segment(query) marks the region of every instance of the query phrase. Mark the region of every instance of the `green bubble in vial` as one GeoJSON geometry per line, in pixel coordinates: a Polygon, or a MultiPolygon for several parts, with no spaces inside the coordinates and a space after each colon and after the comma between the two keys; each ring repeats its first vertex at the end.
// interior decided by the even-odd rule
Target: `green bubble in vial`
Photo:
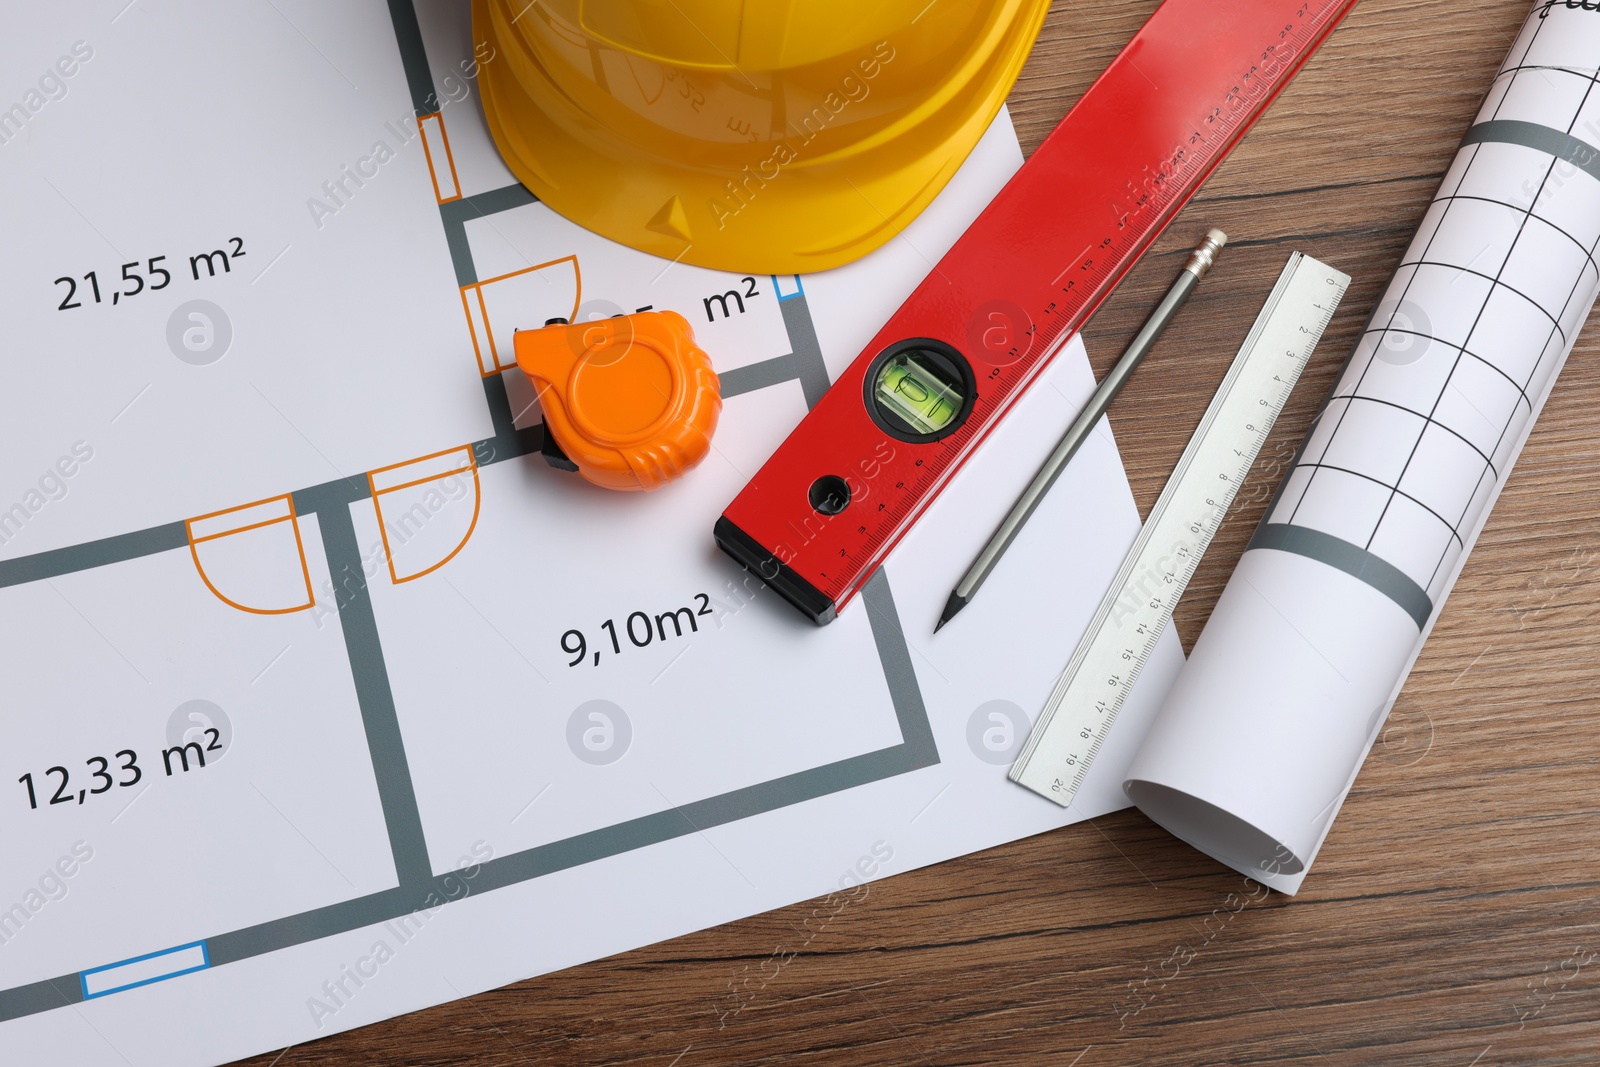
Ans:
{"type": "Polygon", "coordinates": [[[875,390],[877,399],[884,408],[897,416],[916,432],[926,434],[936,433],[947,427],[961,408],[962,397],[933,370],[917,361],[914,353],[904,353],[891,358],[880,370],[875,390]]]}

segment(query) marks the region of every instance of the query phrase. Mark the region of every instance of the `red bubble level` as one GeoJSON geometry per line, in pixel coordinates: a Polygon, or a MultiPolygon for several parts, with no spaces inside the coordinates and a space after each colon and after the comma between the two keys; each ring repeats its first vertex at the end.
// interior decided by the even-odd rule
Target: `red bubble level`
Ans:
{"type": "Polygon", "coordinates": [[[1352,0],[1166,0],[723,513],[714,530],[718,544],[820,625],[833,619],[1068,338],[1076,332],[1354,5],[1352,0]]]}

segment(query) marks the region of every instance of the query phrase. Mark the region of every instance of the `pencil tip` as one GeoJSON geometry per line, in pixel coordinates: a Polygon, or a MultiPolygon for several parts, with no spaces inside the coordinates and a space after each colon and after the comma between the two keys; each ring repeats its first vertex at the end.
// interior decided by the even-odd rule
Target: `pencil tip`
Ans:
{"type": "Polygon", "coordinates": [[[953,591],[946,604],[939,620],[934,629],[935,634],[968,604],[968,600],[953,591]]]}

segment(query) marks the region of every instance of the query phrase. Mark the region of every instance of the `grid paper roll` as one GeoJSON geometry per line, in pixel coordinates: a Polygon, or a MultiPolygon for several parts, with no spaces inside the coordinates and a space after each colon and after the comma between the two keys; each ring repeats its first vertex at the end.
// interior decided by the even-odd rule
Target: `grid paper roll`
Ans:
{"type": "Polygon", "coordinates": [[[1600,12],[1560,1],[1534,6],[1428,212],[1131,767],[1126,785],[1130,798],[1159,824],[1214,857],[1285,892],[1296,892],[1429,631],[1600,289],[1600,85],[1600,12]]]}

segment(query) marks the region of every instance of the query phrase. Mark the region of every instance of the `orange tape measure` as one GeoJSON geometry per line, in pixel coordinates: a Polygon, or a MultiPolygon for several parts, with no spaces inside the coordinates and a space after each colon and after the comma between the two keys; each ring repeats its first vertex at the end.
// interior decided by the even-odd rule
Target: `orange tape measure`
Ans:
{"type": "Polygon", "coordinates": [[[571,325],[558,318],[539,329],[516,332],[513,344],[517,363],[537,388],[548,438],[559,447],[559,455],[546,457],[604,488],[627,491],[656,489],[688,472],[706,456],[721,410],[720,383],[705,352],[696,345],[691,325],[679,314],[668,311],[638,313],[571,325]]]}

